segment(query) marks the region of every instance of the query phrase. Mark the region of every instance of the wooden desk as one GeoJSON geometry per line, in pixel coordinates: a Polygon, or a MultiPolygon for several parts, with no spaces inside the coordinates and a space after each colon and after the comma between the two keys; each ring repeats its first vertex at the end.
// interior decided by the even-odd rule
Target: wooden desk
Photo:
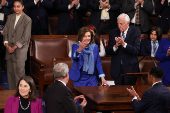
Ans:
{"type": "MultiPolygon", "coordinates": [[[[96,113],[96,111],[105,111],[109,110],[110,112],[111,113],[111,111],[114,111],[114,113],[135,113],[133,112],[132,103],[132,97],[129,97],[127,90],[126,92],[126,87],[130,88],[130,85],[117,85],[115,86],[106,87],[98,86],[82,86],[74,87],[74,88],[76,95],[81,95],[83,94],[87,100],[87,104],[85,108],[85,112],[88,113],[96,113]]],[[[150,88],[152,86],[143,86],[143,92],[150,88]]]]}
{"type": "Polygon", "coordinates": [[[15,94],[15,90],[2,90],[4,91],[0,91],[0,113],[4,113],[4,110],[7,98],[15,94]]]}

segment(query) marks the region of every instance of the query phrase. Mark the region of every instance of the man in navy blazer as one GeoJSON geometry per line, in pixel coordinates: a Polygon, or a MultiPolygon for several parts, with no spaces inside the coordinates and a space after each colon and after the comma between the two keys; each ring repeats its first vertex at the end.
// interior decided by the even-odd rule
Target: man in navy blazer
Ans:
{"type": "Polygon", "coordinates": [[[94,25],[97,29],[99,35],[104,34],[109,34],[111,29],[117,28],[117,21],[116,17],[119,15],[120,5],[120,0],[89,0],[89,4],[88,2],[89,7],[92,11],[91,12],[90,20],[90,24],[94,25]],[[106,17],[104,17],[102,13],[104,7],[105,8],[106,8],[107,13],[108,13],[106,17]]]}
{"type": "Polygon", "coordinates": [[[156,8],[155,11],[158,15],[157,27],[158,25],[161,29],[163,34],[167,34],[168,31],[170,27],[170,1],[168,0],[157,0],[156,8]]]}
{"type": "Polygon", "coordinates": [[[52,8],[52,0],[23,0],[25,1],[25,5],[27,12],[26,12],[28,16],[32,19],[32,29],[31,34],[34,35],[46,35],[50,34],[48,32],[48,20],[47,7],[48,9],[52,8]]]}
{"type": "Polygon", "coordinates": [[[131,85],[131,89],[126,88],[129,93],[133,98],[132,102],[133,108],[135,112],[136,113],[169,113],[170,97],[170,93],[169,89],[162,84],[162,78],[164,74],[164,72],[162,68],[158,67],[152,67],[148,74],[148,80],[150,85],[153,87],[144,92],[142,99],[139,96],[131,85]]]}
{"type": "Polygon", "coordinates": [[[129,26],[130,20],[129,16],[127,14],[121,13],[117,18],[117,20],[118,28],[111,30],[109,37],[109,41],[108,46],[106,49],[106,52],[107,54],[112,56],[111,63],[110,75],[112,75],[115,81],[115,84],[118,85],[127,85],[134,84],[136,80],[136,78],[135,77],[127,76],[120,76],[123,74],[127,73],[138,72],[139,71],[139,67],[137,63],[137,65],[134,65],[138,62],[138,58],[137,58],[140,47],[140,35],[141,35],[140,31],[129,26]]]}
{"type": "Polygon", "coordinates": [[[49,113],[80,113],[84,113],[84,109],[82,109],[86,106],[87,102],[84,96],[85,95],[76,96],[74,99],[73,97],[71,89],[65,85],[68,83],[69,77],[68,71],[69,71],[68,65],[64,63],[59,63],[54,66],[53,71],[55,81],[56,82],[48,86],[45,96],[46,112],[49,113]],[[81,99],[82,100],[79,106],[76,105],[76,102],[79,100],[77,99],[81,99]]]}
{"type": "Polygon", "coordinates": [[[57,34],[60,35],[77,35],[78,31],[83,25],[82,17],[86,8],[87,1],[85,0],[56,0],[56,8],[59,13],[59,16],[57,24],[57,34]],[[72,18],[70,17],[71,15],[72,17],[72,18]]]}

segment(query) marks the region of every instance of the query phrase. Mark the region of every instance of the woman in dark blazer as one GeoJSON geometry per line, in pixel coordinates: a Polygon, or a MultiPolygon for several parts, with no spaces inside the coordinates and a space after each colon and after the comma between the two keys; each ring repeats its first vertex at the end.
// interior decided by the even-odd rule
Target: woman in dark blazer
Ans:
{"type": "Polygon", "coordinates": [[[150,56],[155,57],[157,49],[158,49],[162,36],[162,33],[160,28],[156,26],[153,26],[151,30],[150,35],[149,37],[141,40],[140,55],[143,56],[150,56]]]}
{"type": "Polygon", "coordinates": [[[27,54],[29,43],[29,41],[31,37],[31,22],[32,24],[31,18],[26,15],[23,11],[24,7],[24,4],[22,0],[15,0],[14,5],[14,11],[16,12],[10,15],[9,14],[7,21],[5,25],[3,34],[4,36],[4,44],[6,48],[6,54],[5,59],[7,63],[7,71],[8,85],[10,90],[15,90],[17,85],[17,83],[22,76],[25,76],[25,62],[27,58],[27,54]]]}
{"type": "Polygon", "coordinates": [[[42,102],[41,100],[36,97],[36,87],[33,80],[30,76],[25,76],[23,77],[19,80],[16,91],[16,93],[14,96],[8,97],[8,98],[6,102],[4,113],[43,113],[42,102]]]}
{"type": "Polygon", "coordinates": [[[156,54],[156,59],[160,61],[158,66],[162,68],[164,71],[164,75],[162,79],[163,84],[166,85],[170,85],[170,30],[169,28],[168,34],[168,38],[164,38],[162,39],[159,47],[156,54]]]}

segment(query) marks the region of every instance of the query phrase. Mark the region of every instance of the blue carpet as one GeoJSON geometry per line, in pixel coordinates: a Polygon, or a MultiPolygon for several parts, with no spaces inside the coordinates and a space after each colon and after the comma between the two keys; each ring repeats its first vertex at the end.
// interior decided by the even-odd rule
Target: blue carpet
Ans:
{"type": "MultiPolygon", "coordinates": [[[[1,86],[8,90],[8,85],[7,74],[3,72],[1,72],[1,76],[0,85],[1,86]]],[[[39,93],[38,90],[36,95],[39,99],[39,93]]],[[[43,97],[43,99],[42,104],[45,105],[45,102],[43,97]]],[[[43,113],[46,113],[46,111],[43,107],[43,113]]],[[[44,97],[44,93],[43,96],[44,97]]]]}

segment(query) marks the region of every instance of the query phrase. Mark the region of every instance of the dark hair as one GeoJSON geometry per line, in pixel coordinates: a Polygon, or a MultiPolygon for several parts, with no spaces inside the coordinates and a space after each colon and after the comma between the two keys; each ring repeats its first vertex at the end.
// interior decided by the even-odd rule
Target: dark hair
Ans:
{"type": "Polygon", "coordinates": [[[162,32],[160,28],[161,27],[153,26],[151,29],[150,34],[154,31],[156,31],[157,39],[157,40],[161,40],[162,38],[162,32]]]}
{"type": "Polygon", "coordinates": [[[170,39],[170,28],[167,34],[168,36],[169,41],[170,39]]]}
{"type": "Polygon", "coordinates": [[[149,72],[149,74],[155,77],[156,78],[162,79],[162,78],[164,74],[164,73],[163,69],[159,67],[152,67],[149,72]]]}
{"type": "Polygon", "coordinates": [[[35,101],[36,99],[36,88],[35,84],[33,80],[30,76],[25,76],[21,77],[21,78],[18,82],[16,92],[15,97],[20,96],[19,89],[19,85],[21,80],[23,80],[29,84],[31,92],[29,92],[29,97],[27,98],[31,101],[35,101]]]}
{"type": "Polygon", "coordinates": [[[100,52],[100,43],[97,31],[96,27],[93,25],[88,25],[87,27],[89,28],[94,31],[95,34],[94,37],[95,42],[98,46],[100,52]],[[92,29],[91,28],[92,26],[92,29]]]}
{"type": "Polygon", "coordinates": [[[83,38],[86,32],[90,32],[91,34],[91,43],[95,43],[93,34],[91,30],[87,27],[83,27],[79,29],[81,30],[78,31],[78,34],[76,38],[76,42],[81,41],[82,41],[83,38]]]}
{"type": "Polygon", "coordinates": [[[21,6],[25,6],[25,4],[23,0],[15,0],[14,2],[18,1],[19,2],[23,5],[21,6]]]}

